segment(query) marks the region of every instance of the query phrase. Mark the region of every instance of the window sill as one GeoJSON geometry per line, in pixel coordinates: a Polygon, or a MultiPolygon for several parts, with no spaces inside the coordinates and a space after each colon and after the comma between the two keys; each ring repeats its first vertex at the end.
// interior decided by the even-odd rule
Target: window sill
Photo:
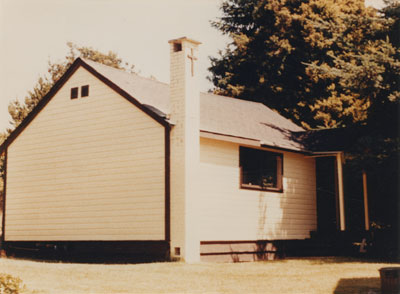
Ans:
{"type": "Polygon", "coordinates": [[[250,185],[242,184],[240,187],[241,189],[254,190],[260,191],[271,192],[283,193],[283,189],[281,188],[268,187],[264,188],[258,185],[250,185]]]}

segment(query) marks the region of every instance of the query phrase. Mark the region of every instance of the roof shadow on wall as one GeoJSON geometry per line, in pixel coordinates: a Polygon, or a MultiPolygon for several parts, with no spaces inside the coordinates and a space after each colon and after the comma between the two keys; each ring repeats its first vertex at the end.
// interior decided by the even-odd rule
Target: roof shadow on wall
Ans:
{"type": "Polygon", "coordinates": [[[381,294],[380,287],[380,278],[350,278],[348,279],[341,279],[339,280],[333,293],[336,294],[352,294],[350,293],[359,294],[381,294]]]}

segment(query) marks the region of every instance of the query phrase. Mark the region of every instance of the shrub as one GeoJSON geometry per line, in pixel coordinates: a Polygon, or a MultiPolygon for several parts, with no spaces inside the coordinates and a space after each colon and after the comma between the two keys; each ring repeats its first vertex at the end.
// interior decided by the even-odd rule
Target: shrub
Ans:
{"type": "Polygon", "coordinates": [[[18,294],[22,291],[24,287],[23,286],[22,281],[20,278],[5,274],[0,273],[0,294],[18,294]]]}

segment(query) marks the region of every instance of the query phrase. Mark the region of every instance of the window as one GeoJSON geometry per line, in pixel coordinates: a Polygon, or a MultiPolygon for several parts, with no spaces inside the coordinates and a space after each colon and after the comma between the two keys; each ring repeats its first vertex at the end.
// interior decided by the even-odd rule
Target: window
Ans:
{"type": "Polygon", "coordinates": [[[182,51],[182,44],[180,43],[174,43],[173,46],[173,52],[177,52],[182,51]]]}
{"type": "Polygon", "coordinates": [[[89,85],[84,85],[86,86],[82,86],[81,89],[81,97],[85,97],[89,96],[89,85]]]}
{"type": "Polygon", "coordinates": [[[78,87],[73,87],[75,88],[71,88],[71,99],[75,99],[78,98],[78,87]]]}
{"type": "Polygon", "coordinates": [[[263,150],[243,147],[240,147],[239,151],[241,175],[241,188],[276,191],[282,192],[283,159],[283,155],[279,153],[276,153],[263,150]]]}

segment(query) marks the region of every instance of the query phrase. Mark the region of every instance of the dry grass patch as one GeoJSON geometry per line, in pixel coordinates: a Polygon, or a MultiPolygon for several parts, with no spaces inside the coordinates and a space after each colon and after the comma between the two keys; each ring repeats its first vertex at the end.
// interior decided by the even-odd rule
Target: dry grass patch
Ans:
{"type": "Polygon", "coordinates": [[[50,263],[13,259],[0,259],[0,272],[4,272],[21,278],[26,286],[26,293],[173,293],[341,293],[379,293],[380,283],[378,269],[389,265],[381,263],[367,263],[349,259],[326,258],[316,259],[298,259],[267,262],[220,264],[205,263],[197,264],[171,263],[130,264],[122,265],[50,263]]]}

